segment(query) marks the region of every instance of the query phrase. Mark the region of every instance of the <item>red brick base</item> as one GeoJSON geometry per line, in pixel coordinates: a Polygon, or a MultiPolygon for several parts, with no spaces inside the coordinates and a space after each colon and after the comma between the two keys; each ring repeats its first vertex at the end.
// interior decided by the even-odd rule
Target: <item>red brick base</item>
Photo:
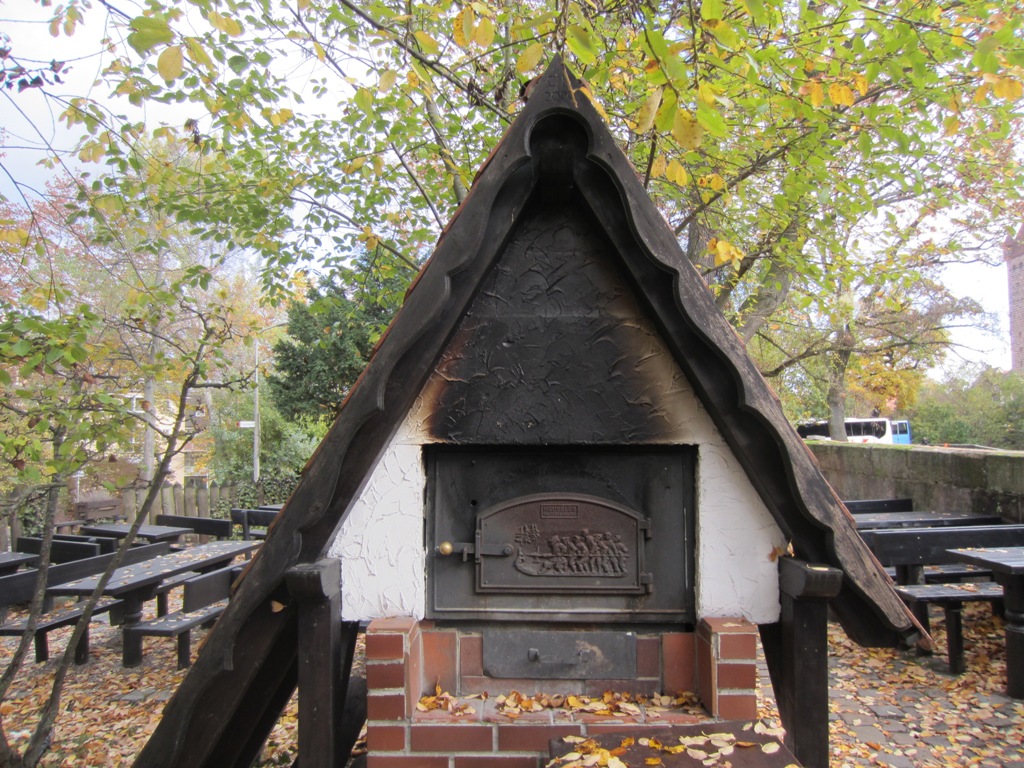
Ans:
{"type": "Polygon", "coordinates": [[[391,618],[372,621],[366,635],[366,670],[368,690],[368,768],[538,768],[546,764],[549,739],[573,735],[587,735],[627,729],[642,736],[643,730],[696,722],[700,719],[687,712],[641,709],[639,716],[609,716],[555,709],[524,713],[513,719],[501,713],[493,697],[516,690],[528,696],[538,692],[598,695],[608,690],[646,695],[698,690],[703,704],[714,717],[752,720],[756,714],[754,683],[756,675],[754,625],[735,619],[710,619],[702,621],[697,633],[680,632],[637,634],[637,679],[571,681],[494,679],[483,676],[481,636],[477,633],[435,626],[431,621],[418,622],[410,618],[391,618]],[[469,707],[460,717],[443,711],[418,711],[416,705],[422,696],[434,694],[437,686],[469,707]],[[487,692],[489,698],[463,698],[487,692]]]}
{"type": "Polygon", "coordinates": [[[703,705],[712,716],[728,720],[753,720],[756,716],[756,626],[742,619],[706,618],[701,621],[697,633],[697,693],[703,705]]]}

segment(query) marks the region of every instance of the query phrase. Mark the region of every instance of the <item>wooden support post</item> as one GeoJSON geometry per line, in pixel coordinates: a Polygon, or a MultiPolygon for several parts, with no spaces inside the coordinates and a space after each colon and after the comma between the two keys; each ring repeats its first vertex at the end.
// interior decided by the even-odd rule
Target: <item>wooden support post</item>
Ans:
{"type": "Polygon", "coordinates": [[[344,729],[343,712],[359,623],[343,622],[341,616],[340,560],[325,558],[315,563],[301,564],[287,571],[286,580],[289,591],[298,602],[298,624],[299,756],[303,768],[335,768],[345,763],[353,746],[338,734],[344,729]]]}
{"type": "Polygon", "coordinates": [[[762,626],[762,641],[782,722],[787,732],[785,743],[805,768],[829,768],[829,724],[827,628],[828,600],[838,594],[842,581],[842,571],[831,567],[811,564],[792,558],[781,558],[779,562],[781,613],[779,624],[762,626]]]}
{"type": "Polygon", "coordinates": [[[1004,610],[1006,641],[1007,675],[1007,692],[1010,697],[1024,700],[1024,574],[1000,574],[998,578],[1004,589],[1004,610]]]}

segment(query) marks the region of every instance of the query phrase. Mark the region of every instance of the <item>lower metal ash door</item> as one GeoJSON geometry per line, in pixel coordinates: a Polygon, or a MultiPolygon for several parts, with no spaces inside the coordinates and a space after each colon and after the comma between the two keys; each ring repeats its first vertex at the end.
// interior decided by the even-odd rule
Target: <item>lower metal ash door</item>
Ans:
{"type": "Polygon", "coordinates": [[[495,678],[534,679],[630,679],[636,677],[636,636],[633,632],[514,630],[485,630],[482,637],[483,669],[485,675],[495,678]]]}

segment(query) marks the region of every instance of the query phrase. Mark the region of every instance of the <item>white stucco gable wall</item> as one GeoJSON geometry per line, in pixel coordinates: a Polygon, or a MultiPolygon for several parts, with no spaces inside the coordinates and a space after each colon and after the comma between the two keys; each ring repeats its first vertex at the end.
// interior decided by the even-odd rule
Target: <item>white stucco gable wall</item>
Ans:
{"type": "MultiPolygon", "coordinates": [[[[679,375],[671,409],[677,417],[671,439],[662,442],[697,446],[696,604],[699,617],[742,617],[757,624],[777,621],[779,613],[777,566],[773,552],[787,544],[781,532],[696,395],[679,375]]],[[[410,412],[383,454],[329,552],[342,560],[343,617],[354,622],[399,615],[423,618],[425,610],[425,547],[424,542],[425,474],[421,448],[429,442],[421,413],[427,410],[419,406],[410,412]]]]}
{"type": "Polygon", "coordinates": [[[342,613],[345,620],[360,621],[391,616],[410,616],[423,619],[425,607],[424,494],[426,480],[422,456],[423,440],[412,426],[414,421],[407,417],[372,472],[371,476],[330,548],[329,556],[341,558],[342,598],[342,613]]]}

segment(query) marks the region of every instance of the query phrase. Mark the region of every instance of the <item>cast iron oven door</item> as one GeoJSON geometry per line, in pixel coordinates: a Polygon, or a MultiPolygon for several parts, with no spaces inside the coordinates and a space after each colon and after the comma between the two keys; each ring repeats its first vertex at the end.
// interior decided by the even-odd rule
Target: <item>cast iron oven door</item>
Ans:
{"type": "Polygon", "coordinates": [[[685,623],[693,620],[693,511],[694,451],[689,448],[463,448],[434,446],[428,450],[428,615],[433,618],[504,620],[685,623]]]}
{"type": "Polygon", "coordinates": [[[476,567],[476,590],[480,593],[572,592],[606,594],[643,594],[650,591],[651,575],[644,571],[644,545],[650,534],[650,524],[640,514],[614,502],[581,494],[537,494],[516,498],[488,509],[479,515],[474,544],[443,542],[438,548],[441,555],[460,553],[465,561],[473,554],[476,567]]]}

